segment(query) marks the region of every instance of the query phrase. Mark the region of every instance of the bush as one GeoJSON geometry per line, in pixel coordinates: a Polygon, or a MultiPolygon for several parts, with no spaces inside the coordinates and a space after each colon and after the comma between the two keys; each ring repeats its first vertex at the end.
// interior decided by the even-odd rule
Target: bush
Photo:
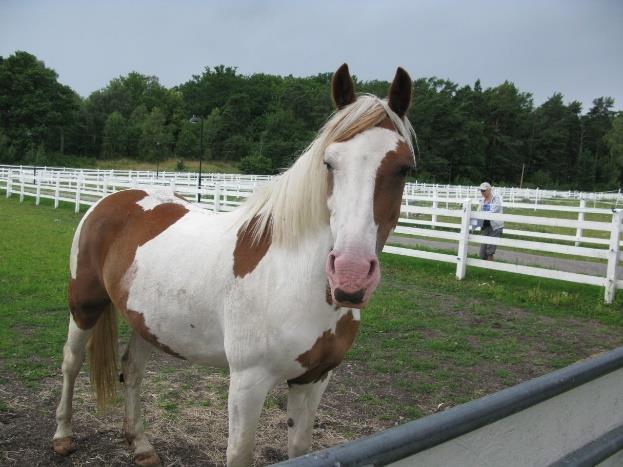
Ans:
{"type": "Polygon", "coordinates": [[[239,167],[242,172],[246,174],[272,174],[274,170],[271,159],[268,158],[261,155],[254,155],[245,157],[240,160],[239,167]]]}

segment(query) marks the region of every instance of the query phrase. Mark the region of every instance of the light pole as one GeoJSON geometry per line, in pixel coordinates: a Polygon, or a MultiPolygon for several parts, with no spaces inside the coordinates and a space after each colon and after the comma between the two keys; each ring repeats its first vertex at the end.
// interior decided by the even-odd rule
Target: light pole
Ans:
{"type": "Polygon", "coordinates": [[[204,118],[194,115],[189,121],[194,124],[200,123],[201,127],[200,128],[200,141],[199,164],[198,187],[197,202],[200,203],[201,199],[202,166],[203,144],[203,134],[204,118]]]}

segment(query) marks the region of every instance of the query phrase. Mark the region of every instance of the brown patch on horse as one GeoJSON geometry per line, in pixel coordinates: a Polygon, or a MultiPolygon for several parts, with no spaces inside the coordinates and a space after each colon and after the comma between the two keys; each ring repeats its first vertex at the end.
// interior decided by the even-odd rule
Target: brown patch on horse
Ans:
{"type": "Polygon", "coordinates": [[[393,131],[397,132],[397,130],[394,124],[389,116],[387,116],[380,122],[375,126],[383,128],[393,131]]]}
{"type": "Polygon", "coordinates": [[[351,309],[349,312],[340,318],[337,323],[335,333],[330,330],[325,331],[316,341],[310,350],[303,353],[296,359],[307,371],[298,377],[288,380],[288,385],[297,384],[305,384],[317,382],[325,379],[328,372],[339,365],[350,348],[356,336],[359,326],[359,321],[355,320],[351,309]]]}
{"type": "Polygon", "coordinates": [[[79,250],[75,279],[70,278],[68,290],[70,309],[78,327],[85,330],[93,327],[102,312],[112,303],[123,315],[128,322],[142,337],[163,350],[176,355],[171,349],[159,343],[157,338],[146,326],[142,314],[127,308],[128,290],[130,285],[125,282],[125,276],[132,265],[138,248],[159,235],[189,212],[186,206],[176,203],[162,203],[146,211],[136,203],[148,195],[143,190],[125,190],[111,195],[101,200],[85,220],[82,226],[79,241],[79,250]]]}
{"type": "Polygon", "coordinates": [[[379,255],[390,233],[396,226],[400,213],[400,209],[405,182],[405,173],[414,167],[414,163],[411,151],[406,143],[401,140],[396,149],[388,152],[377,169],[374,192],[373,211],[374,221],[378,225],[376,249],[379,255]]]}
{"type": "Polygon", "coordinates": [[[181,359],[185,359],[184,357],[174,351],[166,345],[159,342],[158,337],[151,332],[145,323],[144,316],[142,313],[126,308],[124,315],[128,324],[146,340],[156,347],[171,355],[181,359]]]}
{"type": "Polygon", "coordinates": [[[259,217],[255,216],[250,222],[240,228],[237,234],[237,240],[233,255],[234,262],[233,266],[233,270],[235,277],[242,278],[253,271],[268,251],[270,247],[272,239],[272,234],[269,221],[267,226],[261,234],[259,239],[255,239],[255,231],[259,217]]]}

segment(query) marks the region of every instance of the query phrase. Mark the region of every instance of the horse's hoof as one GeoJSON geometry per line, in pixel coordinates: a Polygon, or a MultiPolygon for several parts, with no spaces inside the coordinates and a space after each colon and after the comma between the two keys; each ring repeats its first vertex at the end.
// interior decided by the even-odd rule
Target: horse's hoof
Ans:
{"type": "Polygon", "coordinates": [[[53,439],[53,448],[56,453],[62,456],[67,456],[72,453],[76,450],[76,446],[73,442],[71,437],[62,437],[64,438],[53,439]]]}
{"type": "Polygon", "coordinates": [[[134,460],[135,464],[144,467],[154,467],[162,465],[159,457],[153,449],[148,451],[141,453],[135,455],[134,460]]]}

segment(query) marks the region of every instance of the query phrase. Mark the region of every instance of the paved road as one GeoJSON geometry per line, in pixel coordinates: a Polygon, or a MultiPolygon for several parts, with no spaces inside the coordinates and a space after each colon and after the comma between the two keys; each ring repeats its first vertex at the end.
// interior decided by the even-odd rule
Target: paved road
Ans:
{"type": "MultiPolygon", "coordinates": [[[[606,264],[596,262],[539,255],[502,249],[504,247],[498,247],[495,255],[495,259],[505,262],[529,266],[533,266],[542,267],[564,271],[605,277],[606,273],[606,264]]],[[[391,235],[387,243],[400,244],[407,246],[416,246],[420,245],[429,248],[450,250],[456,252],[457,246],[457,242],[449,242],[391,235]]],[[[469,254],[478,254],[479,250],[479,245],[469,245],[469,254]]],[[[621,268],[619,268],[619,279],[622,275],[621,268]]]]}

